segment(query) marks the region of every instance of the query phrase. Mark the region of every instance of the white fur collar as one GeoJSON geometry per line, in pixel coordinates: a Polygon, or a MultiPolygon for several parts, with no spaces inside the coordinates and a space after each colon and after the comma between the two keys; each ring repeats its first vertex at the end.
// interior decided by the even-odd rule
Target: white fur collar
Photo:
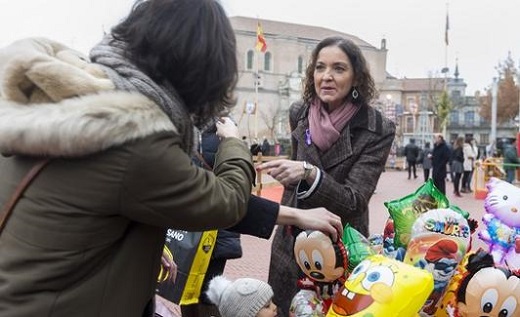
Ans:
{"type": "Polygon", "coordinates": [[[93,153],[162,131],[173,131],[177,132],[173,124],[162,110],[149,99],[139,94],[114,90],[114,85],[97,64],[90,63],[85,56],[59,43],[43,38],[29,38],[15,42],[0,50],[0,152],[4,154],[15,154],[61,156],[80,156],[93,153]]]}
{"type": "Polygon", "coordinates": [[[93,153],[162,131],[177,131],[172,123],[157,105],[144,96],[135,93],[111,91],[65,100],[59,103],[52,103],[33,105],[25,105],[4,101],[0,101],[0,152],[4,154],[15,154],[57,156],[81,156],[93,153]]]}

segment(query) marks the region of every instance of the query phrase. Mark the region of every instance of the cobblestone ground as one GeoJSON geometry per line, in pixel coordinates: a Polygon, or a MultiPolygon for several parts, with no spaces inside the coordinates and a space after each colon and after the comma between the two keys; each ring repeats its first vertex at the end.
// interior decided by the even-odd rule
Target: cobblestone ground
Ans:
{"type": "MultiPolygon", "coordinates": [[[[370,202],[370,234],[382,233],[385,223],[389,215],[384,202],[400,198],[412,193],[423,184],[422,170],[418,169],[418,178],[407,180],[407,171],[388,170],[382,174],[375,193],[370,202]]],[[[270,257],[270,250],[271,240],[265,240],[252,237],[246,235],[242,235],[243,258],[228,261],[225,270],[224,275],[231,279],[235,279],[239,277],[252,277],[267,281],[268,268],[270,257]]],[[[451,203],[470,213],[472,218],[479,221],[479,227],[484,227],[480,222],[484,211],[483,200],[475,198],[473,194],[463,194],[462,198],[453,196],[453,184],[447,181],[446,186],[447,197],[451,203]]],[[[281,199],[282,189],[280,186],[266,187],[262,192],[262,196],[277,201],[281,199]]],[[[177,306],[164,300],[160,300],[160,304],[164,304],[165,311],[163,316],[181,316],[177,306]]],[[[473,248],[486,247],[475,235],[474,237],[473,248]]]]}

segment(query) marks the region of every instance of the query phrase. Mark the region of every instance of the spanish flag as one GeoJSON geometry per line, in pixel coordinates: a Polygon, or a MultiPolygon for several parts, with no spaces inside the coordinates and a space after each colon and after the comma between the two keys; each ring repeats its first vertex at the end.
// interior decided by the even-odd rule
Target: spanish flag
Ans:
{"type": "Polygon", "coordinates": [[[257,27],[257,36],[256,47],[257,51],[265,52],[267,50],[267,46],[263,32],[260,22],[258,20],[257,27]]]}

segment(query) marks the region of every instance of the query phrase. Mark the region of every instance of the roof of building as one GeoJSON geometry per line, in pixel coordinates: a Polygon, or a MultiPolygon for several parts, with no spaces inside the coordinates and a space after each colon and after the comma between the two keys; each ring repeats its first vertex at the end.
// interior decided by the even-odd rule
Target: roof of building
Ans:
{"type": "Polygon", "coordinates": [[[359,46],[376,49],[374,46],[363,40],[353,35],[322,27],[299,24],[269,20],[238,16],[230,17],[230,19],[232,26],[235,31],[242,31],[256,33],[257,26],[257,22],[260,21],[264,35],[267,39],[270,37],[292,37],[305,40],[319,41],[329,36],[342,36],[351,40],[359,46]]]}
{"type": "Polygon", "coordinates": [[[399,80],[401,80],[403,84],[403,91],[439,91],[443,90],[444,78],[403,78],[399,80]]]}

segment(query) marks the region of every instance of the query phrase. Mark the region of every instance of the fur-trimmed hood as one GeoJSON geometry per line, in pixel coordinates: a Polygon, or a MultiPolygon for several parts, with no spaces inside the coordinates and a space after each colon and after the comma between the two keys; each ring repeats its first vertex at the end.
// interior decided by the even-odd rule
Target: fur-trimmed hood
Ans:
{"type": "Polygon", "coordinates": [[[5,154],[42,155],[49,156],[81,156],[93,153],[162,131],[176,131],[171,121],[157,105],[145,96],[134,92],[118,91],[100,68],[80,53],[72,50],[59,43],[41,38],[31,38],[18,41],[0,51],[0,153],[5,154]]]}

